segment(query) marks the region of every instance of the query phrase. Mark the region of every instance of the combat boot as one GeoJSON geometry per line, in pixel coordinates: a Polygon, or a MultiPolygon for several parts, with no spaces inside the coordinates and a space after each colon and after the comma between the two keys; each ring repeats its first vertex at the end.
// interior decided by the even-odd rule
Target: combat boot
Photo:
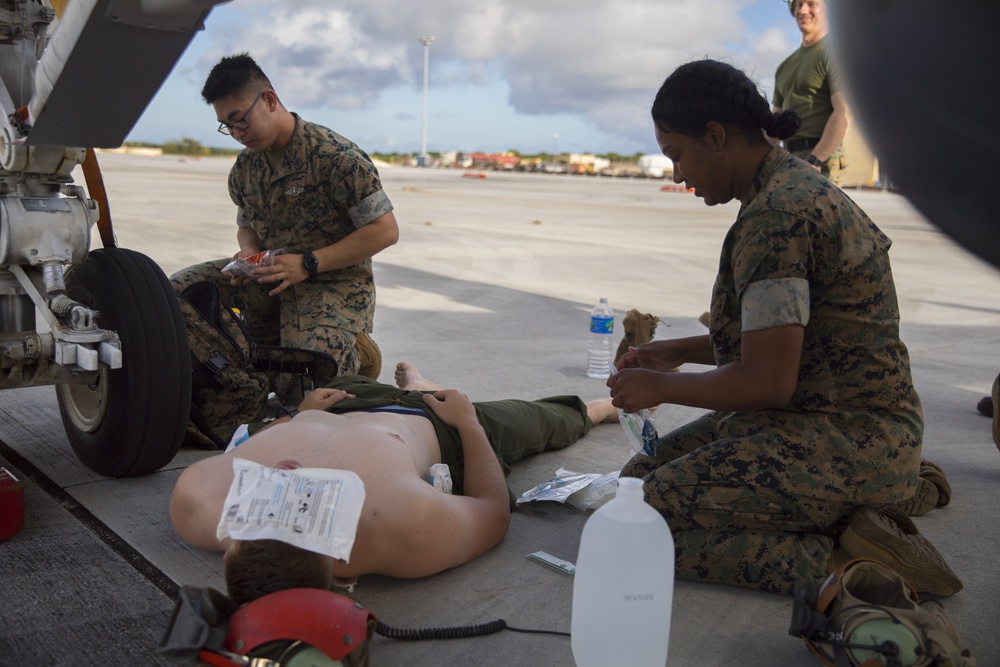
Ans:
{"type": "Polygon", "coordinates": [[[875,560],[899,573],[921,593],[948,596],[960,591],[964,586],[937,549],[919,532],[911,519],[894,504],[877,509],[869,506],[858,507],[852,515],[847,527],[841,535],[835,548],[834,565],[860,558],[875,560]]]}

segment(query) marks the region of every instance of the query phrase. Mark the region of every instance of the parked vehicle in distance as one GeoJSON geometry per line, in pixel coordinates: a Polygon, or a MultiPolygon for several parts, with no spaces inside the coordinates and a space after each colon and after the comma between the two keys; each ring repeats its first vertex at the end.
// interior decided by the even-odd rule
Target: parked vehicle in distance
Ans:
{"type": "Polygon", "coordinates": [[[620,162],[616,162],[600,170],[599,175],[607,177],[640,178],[645,176],[640,168],[635,164],[620,162]]]}
{"type": "Polygon", "coordinates": [[[638,160],[638,167],[642,174],[649,178],[659,178],[672,177],[673,171],[673,163],[667,156],[660,154],[648,154],[641,156],[638,160]]]}

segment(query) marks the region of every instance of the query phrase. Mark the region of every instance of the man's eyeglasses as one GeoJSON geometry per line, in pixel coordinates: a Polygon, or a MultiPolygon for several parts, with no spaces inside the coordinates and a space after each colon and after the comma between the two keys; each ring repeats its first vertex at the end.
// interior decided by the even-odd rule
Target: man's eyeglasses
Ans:
{"type": "Polygon", "coordinates": [[[255,106],[265,91],[259,93],[245,115],[240,119],[232,123],[220,122],[218,129],[219,132],[225,135],[232,135],[234,129],[242,131],[249,129],[249,123],[248,119],[255,106]]]}

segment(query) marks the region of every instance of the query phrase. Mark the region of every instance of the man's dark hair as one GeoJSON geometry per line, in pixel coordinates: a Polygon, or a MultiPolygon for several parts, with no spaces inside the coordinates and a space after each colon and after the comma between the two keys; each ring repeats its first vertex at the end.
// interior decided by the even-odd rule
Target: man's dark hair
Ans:
{"type": "Polygon", "coordinates": [[[208,104],[212,104],[218,100],[232,95],[244,93],[255,95],[271,88],[271,83],[259,66],[246,52],[222,58],[212,69],[201,92],[203,98],[208,104]]]}
{"type": "Polygon", "coordinates": [[[266,540],[240,541],[237,548],[227,554],[224,568],[229,598],[241,605],[268,594],[292,588],[314,588],[328,590],[333,582],[332,566],[329,557],[278,541],[266,540]]]}
{"type": "Polygon", "coordinates": [[[784,110],[777,114],[772,113],[770,106],[753,81],[742,71],[726,63],[706,59],[687,63],[677,68],[665,81],[656,96],[651,111],[654,122],[661,130],[671,130],[697,139],[704,135],[707,124],[711,121],[742,128],[748,137],[763,139],[762,130],[772,137],[782,140],[793,136],[801,124],[800,116],[793,110],[784,110]]]}

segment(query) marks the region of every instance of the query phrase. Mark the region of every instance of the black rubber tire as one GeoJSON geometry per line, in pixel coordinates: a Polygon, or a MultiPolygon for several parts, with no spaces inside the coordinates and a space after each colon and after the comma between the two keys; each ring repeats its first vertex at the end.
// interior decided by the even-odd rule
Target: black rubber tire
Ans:
{"type": "Polygon", "coordinates": [[[162,270],[149,258],[139,252],[118,248],[92,250],[85,262],[71,268],[66,277],[67,296],[100,312],[98,326],[117,332],[121,342],[123,361],[121,369],[109,370],[103,367],[96,385],[66,383],[57,386],[57,396],[63,421],[70,444],[82,462],[93,471],[111,477],[142,475],[156,471],[171,461],[181,446],[190,409],[191,393],[190,355],[184,321],[175,292],[162,270]]]}

